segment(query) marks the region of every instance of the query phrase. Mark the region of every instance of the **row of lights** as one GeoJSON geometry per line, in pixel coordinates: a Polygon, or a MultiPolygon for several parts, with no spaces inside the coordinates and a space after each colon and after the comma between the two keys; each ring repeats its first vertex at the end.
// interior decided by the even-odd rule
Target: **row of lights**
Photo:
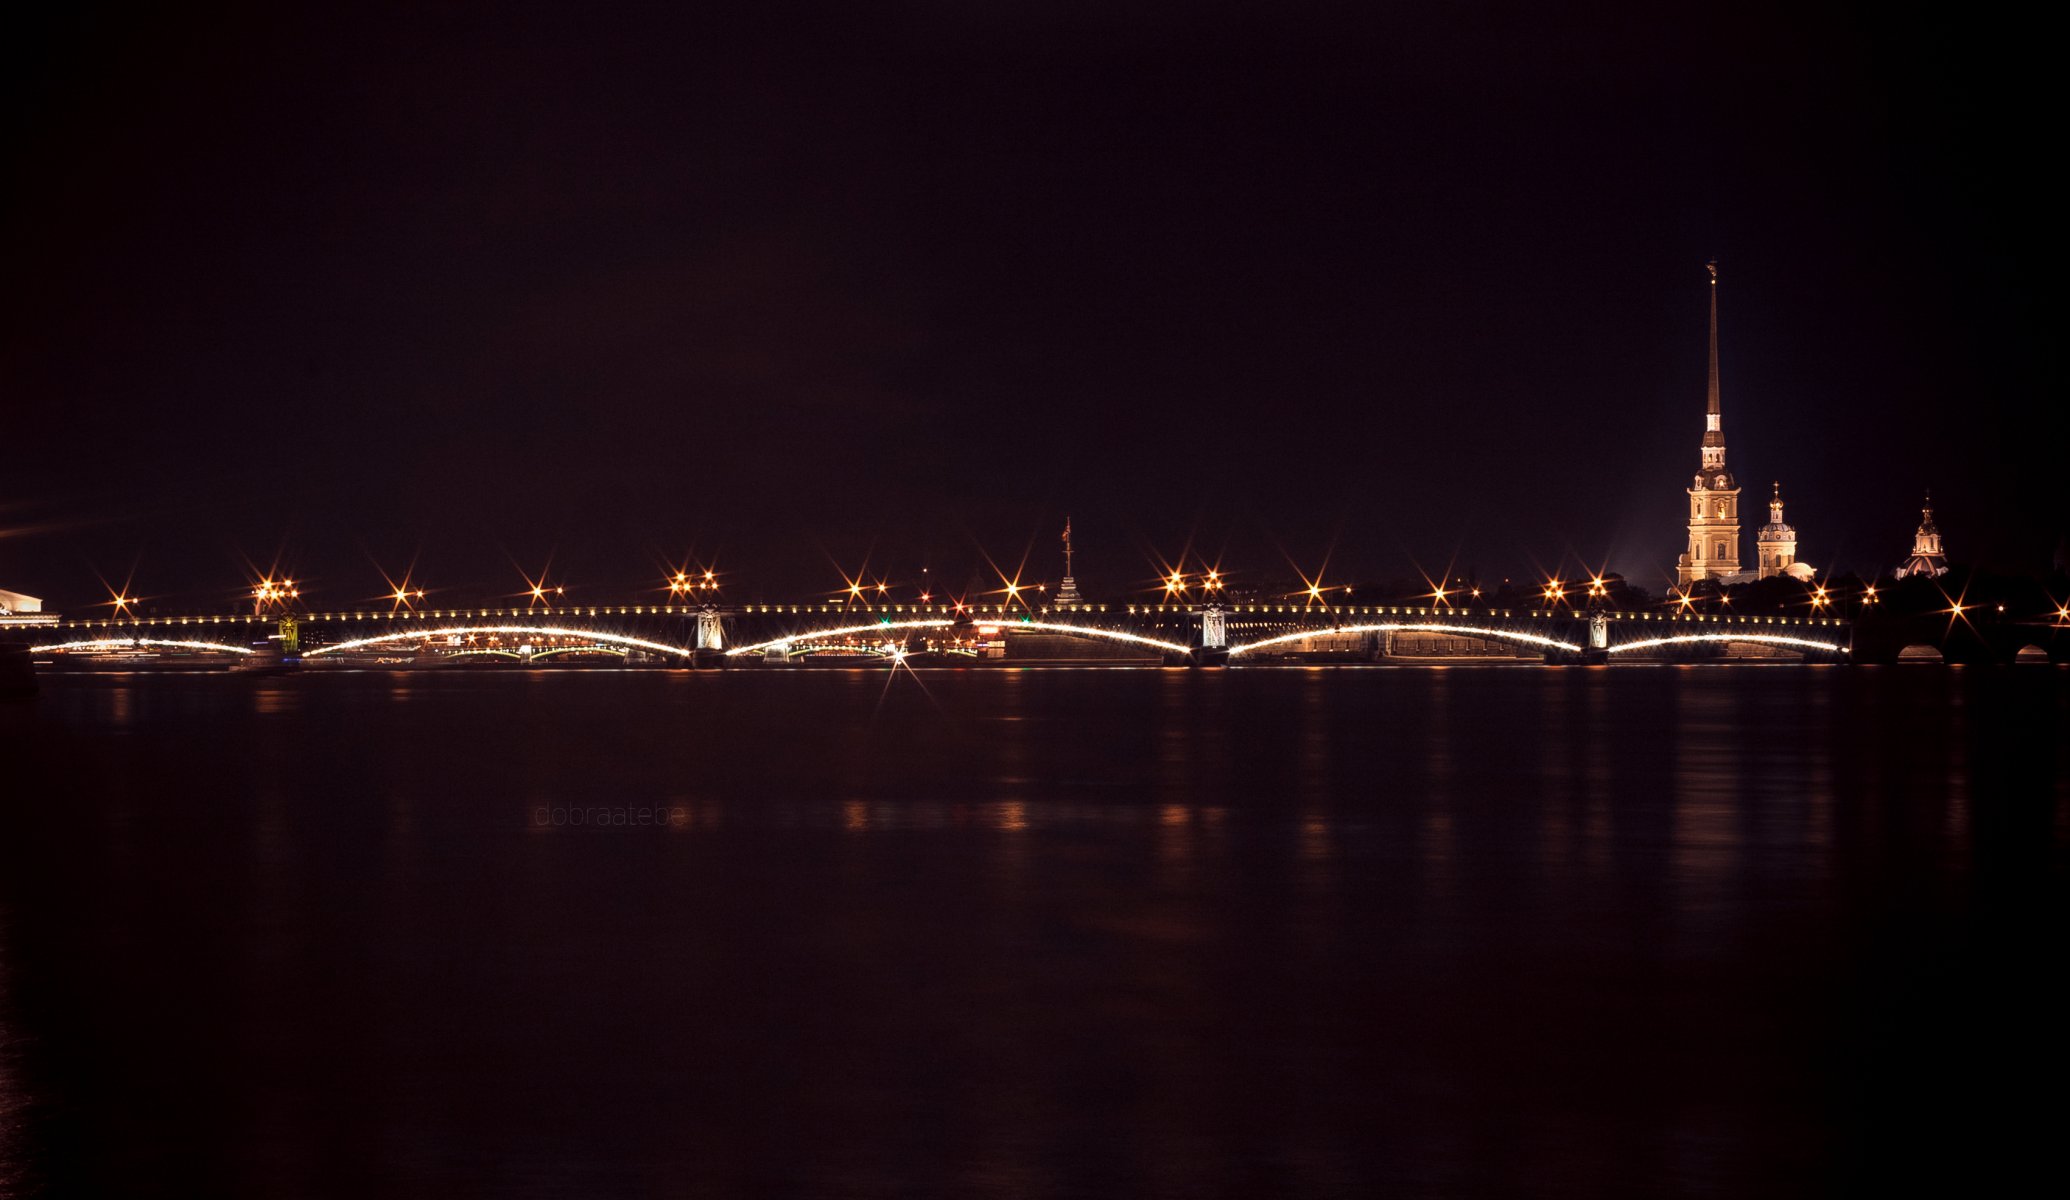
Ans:
{"type": "MultiPolygon", "coordinates": [[[[698,579],[679,569],[666,583],[671,596],[693,597],[700,591],[711,593],[720,588],[714,571],[706,569],[698,579]]],[[[260,580],[251,593],[257,606],[298,599],[301,592],[291,577],[276,582],[269,577],[260,580]]],[[[868,590],[860,579],[847,580],[846,600],[863,601],[868,593],[881,597],[889,592],[889,583],[879,580],[868,590]]],[[[1183,597],[1193,585],[1184,572],[1174,571],[1162,581],[1167,598],[1183,597]]],[[[1483,594],[1478,586],[1462,589],[1436,584],[1429,596],[1438,604],[1450,607],[1450,597],[1463,591],[1474,600],[1483,594]]],[[[1325,589],[1319,579],[1304,579],[1305,591],[1290,594],[1283,598],[1303,597],[1309,603],[1327,603],[1326,594],[1337,589],[1325,589]]],[[[407,579],[389,595],[397,607],[407,607],[427,596],[422,588],[411,589],[407,579]]],[[[1227,591],[1227,583],[1218,570],[1210,569],[1199,578],[1197,586],[1206,595],[1227,591]]],[[[1552,577],[1541,592],[1550,606],[1566,599],[1566,584],[1552,577]]],[[[1821,584],[1814,587],[1810,602],[1815,611],[1823,611],[1836,603],[1827,586],[1821,584]]],[[[1029,589],[1046,595],[1046,583],[1030,589],[1007,579],[1002,590],[1010,605],[1029,589]]],[[[528,579],[529,599],[536,604],[548,601],[549,591],[544,579],[528,579]]],[[[1586,591],[1591,600],[1607,597],[1610,589],[1604,576],[1591,576],[1586,591]]],[[[132,611],[136,600],[120,590],[109,601],[118,616],[132,611]]],[[[1693,611],[1697,598],[1684,589],[1675,593],[1675,602],[1680,612],[1693,611]]],[[[1876,586],[1867,585],[1861,597],[1866,606],[1881,602],[1876,586]]],[[[1954,600],[1947,611],[1958,618],[1974,607],[1954,600]]],[[[2070,623],[2070,603],[2057,607],[2055,620],[2070,623]]],[[[932,603],[932,592],[923,589],[918,596],[921,603],[932,603]]],[[[565,587],[556,585],[549,590],[553,597],[565,596],[565,587]]],[[[1731,596],[1722,593],[1717,597],[1720,606],[1730,606],[1731,596]]],[[[955,612],[967,611],[967,605],[959,598],[953,605],[955,612]]],[[[1341,589],[1347,597],[1353,590],[1348,584],[1341,589]]]]}

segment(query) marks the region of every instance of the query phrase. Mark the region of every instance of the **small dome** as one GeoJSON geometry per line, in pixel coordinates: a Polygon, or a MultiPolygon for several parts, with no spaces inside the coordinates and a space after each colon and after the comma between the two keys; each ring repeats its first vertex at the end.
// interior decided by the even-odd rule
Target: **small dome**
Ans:
{"type": "Polygon", "coordinates": [[[1793,579],[1808,583],[1814,581],[1817,573],[1815,568],[1802,562],[1794,562],[1783,568],[1783,573],[1793,579]]]}

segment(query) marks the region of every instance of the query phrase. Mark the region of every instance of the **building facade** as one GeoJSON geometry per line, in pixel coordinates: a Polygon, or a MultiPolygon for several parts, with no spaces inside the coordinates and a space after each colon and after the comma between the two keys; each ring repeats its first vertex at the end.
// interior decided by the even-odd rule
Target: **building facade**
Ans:
{"type": "Polygon", "coordinates": [[[1710,307],[1708,393],[1706,423],[1700,451],[1700,466],[1688,492],[1688,548],[1677,563],[1677,583],[1685,589],[1700,581],[1734,582],[1742,573],[1740,563],[1739,489],[1726,465],[1726,447],[1722,432],[1718,348],[1717,264],[1709,263],[1711,298],[1710,307]]]}

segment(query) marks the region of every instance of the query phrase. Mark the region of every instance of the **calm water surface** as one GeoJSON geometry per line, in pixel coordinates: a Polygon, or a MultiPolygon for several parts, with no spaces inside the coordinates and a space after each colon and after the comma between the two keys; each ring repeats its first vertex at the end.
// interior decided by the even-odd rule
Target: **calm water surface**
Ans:
{"type": "Polygon", "coordinates": [[[1610,668],[345,673],[293,678],[66,676],[0,711],[0,1191],[59,1196],[1749,1196],[1884,1194],[1894,1182],[1992,1191],[2053,1144],[2066,1041],[2059,983],[2070,850],[2070,670],[1718,666],[1610,668]]]}

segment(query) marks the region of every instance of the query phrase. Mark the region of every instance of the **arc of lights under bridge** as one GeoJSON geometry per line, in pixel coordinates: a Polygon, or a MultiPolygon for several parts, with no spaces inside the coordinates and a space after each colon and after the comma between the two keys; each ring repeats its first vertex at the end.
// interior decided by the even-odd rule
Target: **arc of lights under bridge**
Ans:
{"type": "Polygon", "coordinates": [[[1001,630],[1017,628],[1034,629],[1092,636],[1146,646],[1183,654],[1192,652],[1193,647],[1136,634],[1081,625],[1018,618],[996,622],[1001,630]]]}
{"type": "Polygon", "coordinates": [[[1850,652],[1848,647],[1839,644],[1781,635],[1743,634],[1691,634],[1645,639],[1613,645],[1606,648],[1609,654],[1678,644],[1740,642],[1773,644],[1845,654],[1850,652]]]}
{"type": "MultiPolygon", "coordinates": [[[[983,628],[1039,630],[1097,637],[1183,654],[1191,652],[1191,646],[1121,631],[1068,623],[1042,621],[1015,617],[994,621],[978,620],[972,623],[983,628]]],[[[945,619],[889,621],[806,632],[734,648],[725,652],[730,656],[758,653],[831,638],[896,629],[947,628],[956,623],[945,619]]]]}
{"type": "Polygon", "coordinates": [[[34,652],[125,649],[129,648],[150,647],[200,650],[241,654],[251,654],[251,649],[245,647],[202,641],[139,637],[135,638],[109,638],[78,641],[31,647],[34,652]]]}
{"type": "Polygon", "coordinates": [[[1523,632],[1462,625],[1400,622],[1348,625],[1306,630],[1271,637],[1229,648],[1229,654],[1233,656],[1258,649],[1310,639],[1342,635],[1390,632],[1422,632],[1445,633],[1505,640],[1576,652],[1584,649],[1578,644],[1547,636],[1523,632]]]}
{"type": "Polygon", "coordinates": [[[307,651],[306,657],[349,651],[387,643],[452,636],[484,634],[583,638],[628,648],[637,648],[680,657],[690,657],[692,652],[682,647],[630,636],[554,626],[512,625],[491,625],[406,630],[326,645],[307,651]]]}
{"type": "Polygon", "coordinates": [[[947,627],[955,623],[946,619],[922,619],[924,620],[886,621],[805,632],[738,647],[725,651],[728,657],[764,652],[775,649],[786,649],[796,644],[824,639],[885,630],[947,627]]]}

